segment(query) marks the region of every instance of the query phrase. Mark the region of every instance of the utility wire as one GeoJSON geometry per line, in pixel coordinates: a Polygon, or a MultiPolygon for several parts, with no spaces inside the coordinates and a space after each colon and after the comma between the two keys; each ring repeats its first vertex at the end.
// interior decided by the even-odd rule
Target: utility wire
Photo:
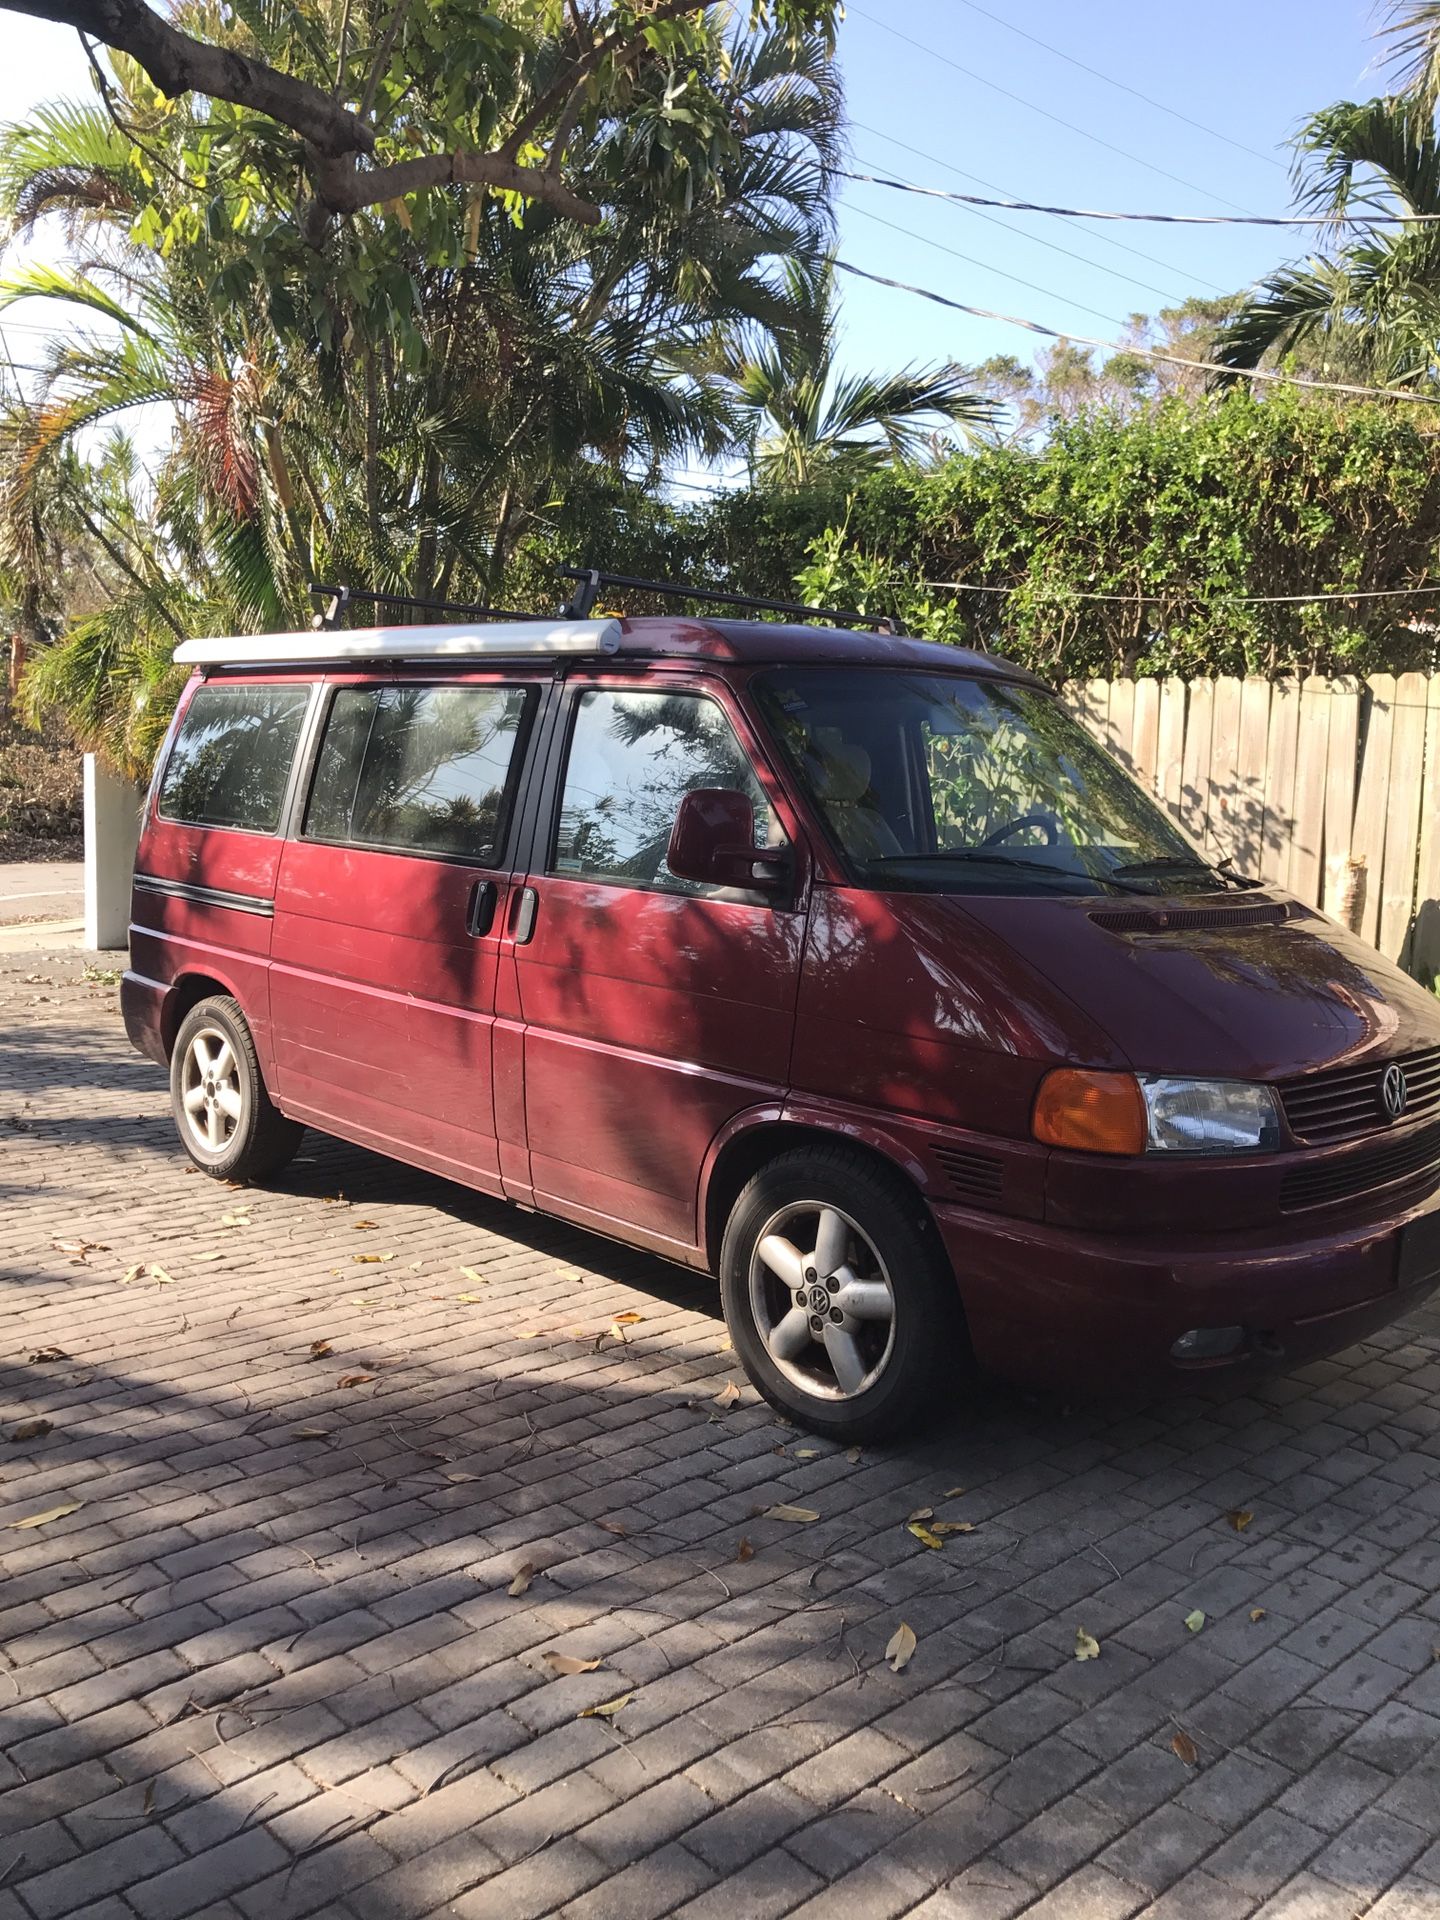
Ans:
{"type": "Polygon", "coordinates": [[[910,293],[951,310],[1013,326],[1050,338],[1141,358],[1234,379],[1276,382],[1311,389],[1371,398],[1393,399],[1422,404],[1440,404],[1440,396],[1410,391],[1328,381],[1268,369],[1231,367],[1214,361],[1202,361],[1127,342],[1091,338],[1023,318],[963,303],[941,294],[858,267],[836,257],[834,264],[838,270],[875,284],[910,293]]]}
{"type": "MultiPolygon", "coordinates": [[[[987,212],[977,202],[967,209],[976,217],[984,220],[1027,241],[1090,267],[1097,271],[1158,296],[1163,300],[1178,302],[1185,297],[1155,286],[1121,270],[1108,266],[1088,255],[1076,251],[987,212]]],[[[887,184],[883,177],[836,170],[842,177],[850,180],[880,184],[887,184]]]]}
{"type": "Polygon", "coordinates": [[[1283,171],[1285,165],[1273,155],[1264,153],[1162,102],[1108,73],[1093,67],[973,0],[961,0],[962,4],[1068,63],[1187,125],[1283,171]]]}
{"type": "MultiPolygon", "coordinates": [[[[988,188],[995,194],[1005,195],[1008,189],[958,166],[951,161],[929,152],[880,129],[852,119],[850,127],[880,139],[955,176],[988,188]]],[[[1100,244],[1125,253],[1167,272],[1186,275],[1193,278],[1188,269],[1131,245],[1105,232],[1094,232],[1088,236],[1100,244]]],[[[1228,290],[1211,281],[1201,280],[1202,284],[1215,294],[1224,295],[1228,290]]],[[[1092,262],[1098,269],[1101,263],[1092,262]]]]}
{"type": "Polygon", "coordinates": [[[993,199],[944,189],[932,188],[886,176],[859,173],[837,168],[832,170],[842,178],[975,207],[1044,214],[1057,217],[1114,222],[1138,222],[1204,226],[1311,227],[1333,227],[1341,224],[1364,225],[1407,225],[1440,222],[1440,212],[1371,212],[1362,216],[1308,215],[1267,216],[1249,215],[1223,215],[1215,216],[1083,209],[1008,199],[993,199]]]}
{"type": "Polygon", "coordinates": [[[866,209],[852,205],[848,210],[890,230],[985,271],[994,273],[1047,298],[1057,300],[1122,328],[1127,323],[1117,316],[1096,309],[1049,288],[1040,285],[891,221],[866,209]]]}
{"type": "Polygon", "coordinates": [[[1166,179],[1241,213],[1245,210],[1227,199],[1169,172],[1141,156],[1111,143],[977,72],[856,5],[850,4],[848,10],[868,20],[907,44],[1013,101],[1103,148],[1166,179]]]}

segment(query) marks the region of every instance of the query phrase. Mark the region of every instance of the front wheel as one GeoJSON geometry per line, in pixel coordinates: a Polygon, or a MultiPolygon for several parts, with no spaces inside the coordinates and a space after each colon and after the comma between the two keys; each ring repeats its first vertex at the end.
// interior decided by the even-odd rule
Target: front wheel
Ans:
{"type": "Polygon", "coordinates": [[[722,1243],[720,1276],[723,1303],[734,1346],[753,1383],[773,1406],[813,1431],[839,1439],[872,1440],[918,1424],[932,1407],[944,1376],[964,1372],[967,1356],[958,1294],[927,1211],[902,1180],[846,1148],[800,1148],[780,1156],[751,1178],[735,1203],[722,1243]]]}
{"type": "Polygon", "coordinates": [[[218,994],[196,1003],[181,1024],[171,1057],[171,1109],[182,1144],[196,1165],[216,1178],[245,1182],[267,1178],[289,1162],[298,1147],[304,1128],[280,1114],[271,1101],[262,1079],[252,1035],[236,1000],[218,994]]]}

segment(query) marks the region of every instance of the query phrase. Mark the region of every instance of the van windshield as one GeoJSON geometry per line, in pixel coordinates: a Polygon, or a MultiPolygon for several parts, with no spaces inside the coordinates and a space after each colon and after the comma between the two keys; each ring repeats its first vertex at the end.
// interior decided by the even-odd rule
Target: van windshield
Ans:
{"type": "Polygon", "coordinates": [[[752,684],[769,727],[852,868],[866,886],[944,891],[1027,892],[1214,891],[1233,883],[1047,693],[1024,684],[891,668],[771,670],[752,684]]]}

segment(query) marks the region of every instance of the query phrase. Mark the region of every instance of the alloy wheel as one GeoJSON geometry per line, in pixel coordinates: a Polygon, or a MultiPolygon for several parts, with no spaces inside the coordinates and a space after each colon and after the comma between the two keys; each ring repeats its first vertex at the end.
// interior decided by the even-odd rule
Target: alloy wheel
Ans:
{"type": "Polygon", "coordinates": [[[787,1380],[806,1394],[833,1400],[850,1400],[865,1392],[880,1377],[894,1347],[895,1301],[890,1278],[877,1249],[852,1218],[838,1208],[816,1200],[789,1204],[771,1217],[758,1237],[750,1265],[749,1296],[756,1327],[772,1362],[787,1380]]]}
{"type": "Polygon", "coordinates": [[[181,1102],[186,1125],[199,1149],[212,1156],[221,1153],[229,1143],[242,1117],[243,1107],[239,1060],[231,1040],[217,1025],[198,1028],[189,1041],[181,1068],[181,1102]]]}

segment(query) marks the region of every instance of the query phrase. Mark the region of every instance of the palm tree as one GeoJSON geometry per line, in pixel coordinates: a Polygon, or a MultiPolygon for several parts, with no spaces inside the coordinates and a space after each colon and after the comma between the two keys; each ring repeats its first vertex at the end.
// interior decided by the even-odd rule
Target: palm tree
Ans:
{"type": "Polygon", "coordinates": [[[871,467],[886,459],[912,461],[932,440],[936,426],[946,422],[973,430],[993,423],[995,404],[976,391],[971,373],[955,364],[905,369],[895,374],[843,373],[839,366],[833,266],[828,259],[815,268],[793,259],[785,269],[786,286],[801,323],[791,336],[747,343],[742,338],[722,353],[720,378],[749,424],[751,477],[768,484],[795,487],[809,484],[824,470],[871,467]]]}

